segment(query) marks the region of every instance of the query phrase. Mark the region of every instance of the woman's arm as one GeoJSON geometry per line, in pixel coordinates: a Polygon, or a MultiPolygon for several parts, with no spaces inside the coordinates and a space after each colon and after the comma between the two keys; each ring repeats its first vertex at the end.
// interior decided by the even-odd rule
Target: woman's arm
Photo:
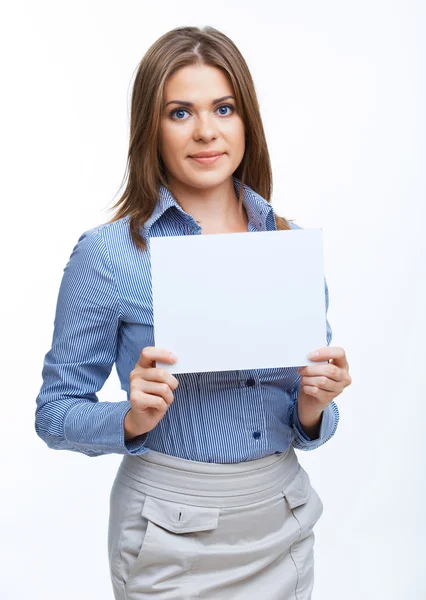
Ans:
{"type": "Polygon", "coordinates": [[[145,452],[141,438],[125,441],[124,419],[131,407],[129,401],[111,402],[99,402],[96,394],[102,387],[109,375],[116,359],[118,332],[121,314],[117,286],[101,228],[95,228],[82,234],[73,250],[64,272],[58,295],[52,344],[44,359],[42,374],[43,382],[36,401],[35,430],[50,448],[70,450],[93,456],[111,453],[126,454],[135,454],[145,452]]]}
{"type": "MultiPolygon", "coordinates": [[[[295,448],[303,450],[312,450],[317,448],[329,440],[334,434],[337,428],[339,417],[338,405],[333,401],[322,413],[316,424],[310,423],[311,427],[304,429],[299,419],[298,408],[298,398],[300,390],[300,385],[301,377],[299,377],[297,382],[290,392],[290,396],[292,404],[291,415],[291,422],[294,434],[293,445],[295,448]]],[[[325,299],[326,335],[326,343],[329,347],[332,339],[332,329],[328,320],[329,294],[326,280],[324,277],[325,299]]]]}

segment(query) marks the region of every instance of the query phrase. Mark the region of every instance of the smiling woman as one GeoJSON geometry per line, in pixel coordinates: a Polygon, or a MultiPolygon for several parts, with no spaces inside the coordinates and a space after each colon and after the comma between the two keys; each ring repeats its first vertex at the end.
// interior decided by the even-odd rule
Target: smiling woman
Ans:
{"type": "MultiPolygon", "coordinates": [[[[117,210],[110,224],[127,216],[133,241],[140,249],[146,249],[146,223],[151,216],[157,203],[159,187],[171,194],[178,205],[198,223],[202,225],[202,233],[215,233],[248,231],[249,218],[243,198],[246,185],[269,203],[272,195],[272,176],[270,160],[258,103],[252,78],[244,58],[232,40],[214,28],[179,27],[165,34],[152,44],[139,64],[133,88],[128,159],[127,185],[122,195],[112,208],[117,210]],[[237,195],[231,178],[236,177],[241,184],[237,195]],[[205,153],[219,155],[219,158],[207,158],[205,153]]],[[[273,212],[274,226],[277,230],[290,230],[291,226],[289,221],[273,212]]]]}
{"type": "Polygon", "coordinates": [[[160,126],[159,149],[165,168],[168,185],[181,207],[202,225],[203,233],[218,233],[226,231],[236,231],[243,227],[243,231],[247,231],[247,215],[237,200],[231,178],[243,159],[245,148],[244,122],[236,107],[231,84],[222,70],[208,65],[196,64],[181,68],[168,79],[164,89],[165,105],[160,126]],[[179,105],[170,111],[170,105],[179,105]],[[176,100],[184,97],[188,99],[176,100]]]}
{"type": "MultiPolygon", "coordinates": [[[[304,372],[302,389],[297,367],[172,374],[156,364],[177,362],[168,349],[154,347],[150,240],[154,237],[299,229],[274,213],[271,203],[272,178],[269,156],[253,82],[244,58],[229,38],[214,28],[181,27],[166,33],[149,48],[138,69],[133,87],[127,185],[113,220],[82,233],[64,270],[58,298],[52,347],[45,357],[42,388],[37,398],[36,431],[49,447],[80,452],[92,457],[112,453],[124,455],[111,490],[108,545],[111,580],[116,600],[184,600],[188,599],[243,600],[260,595],[265,600],[309,600],[313,585],[313,528],[322,513],[322,503],[293,449],[313,450],[331,439],[337,427],[339,415],[334,399],[348,383],[345,351],[329,347],[332,333],[327,319],[328,291],[326,281],[324,315],[328,345],[320,351],[320,360],[334,359],[334,364],[311,365],[304,372]],[[115,364],[127,400],[120,402],[99,402],[97,395],[115,364]]],[[[261,327],[263,314],[268,308],[266,302],[246,327],[261,327]]],[[[277,277],[286,277],[285,262],[279,256],[280,270],[277,277]]],[[[262,285],[262,277],[255,273],[251,285],[262,285]]]]}

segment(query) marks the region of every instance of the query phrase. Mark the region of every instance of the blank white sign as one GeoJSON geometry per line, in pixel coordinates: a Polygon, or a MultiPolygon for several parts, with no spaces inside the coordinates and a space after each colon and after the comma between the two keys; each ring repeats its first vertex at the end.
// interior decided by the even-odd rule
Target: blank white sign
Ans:
{"type": "Polygon", "coordinates": [[[174,365],[161,362],[161,367],[172,373],[184,373],[271,368],[320,364],[307,358],[309,351],[326,346],[326,318],[322,229],[298,229],[296,230],[152,237],[150,241],[155,347],[168,349],[179,357],[174,365]]]}

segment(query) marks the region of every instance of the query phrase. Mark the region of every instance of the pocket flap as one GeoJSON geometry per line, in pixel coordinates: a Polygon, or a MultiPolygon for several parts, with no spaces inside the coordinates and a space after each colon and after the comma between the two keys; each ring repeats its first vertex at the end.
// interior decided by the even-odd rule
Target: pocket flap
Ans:
{"type": "Polygon", "coordinates": [[[284,495],[291,509],[293,509],[307,502],[311,491],[311,486],[309,477],[305,470],[300,466],[296,475],[283,492],[284,495]]]}
{"type": "Polygon", "coordinates": [[[166,529],[175,533],[181,533],[201,531],[214,529],[218,527],[219,508],[211,507],[201,507],[178,503],[167,500],[161,499],[151,496],[146,496],[142,512],[142,516],[166,529]]]}

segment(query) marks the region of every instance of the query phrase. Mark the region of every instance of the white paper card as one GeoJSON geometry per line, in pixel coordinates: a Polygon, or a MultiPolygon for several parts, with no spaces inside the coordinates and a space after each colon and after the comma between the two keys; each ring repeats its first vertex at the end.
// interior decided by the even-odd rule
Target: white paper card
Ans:
{"type": "Polygon", "coordinates": [[[155,346],[169,350],[179,357],[174,365],[157,361],[157,365],[172,373],[185,373],[303,366],[324,363],[307,359],[308,352],[326,346],[326,319],[322,229],[309,229],[154,237],[150,241],[155,346]]]}

